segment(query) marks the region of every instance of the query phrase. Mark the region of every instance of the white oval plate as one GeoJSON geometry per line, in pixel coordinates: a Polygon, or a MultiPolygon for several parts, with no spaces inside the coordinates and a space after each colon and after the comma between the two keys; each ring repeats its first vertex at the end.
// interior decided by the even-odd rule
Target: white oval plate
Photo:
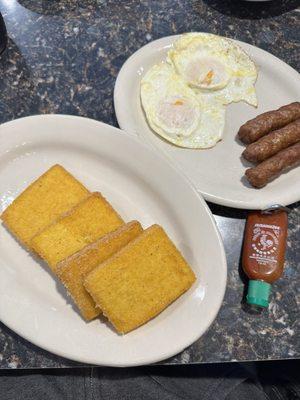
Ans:
{"type": "Polygon", "coordinates": [[[118,122],[120,127],[128,132],[138,136],[142,141],[153,145],[157,152],[161,153],[187,176],[206,200],[222,205],[247,209],[262,209],[276,203],[287,205],[300,200],[300,167],[288,172],[261,189],[254,189],[244,180],[243,176],[246,168],[250,163],[242,162],[241,156],[244,146],[236,141],[236,134],[240,126],[248,120],[263,112],[274,109],[291,102],[299,100],[300,86],[299,74],[289,66],[274,56],[256,47],[242,42],[236,41],[250,56],[255,62],[259,69],[259,74],[256,86],[259,105],[257,109],[241,102],[227,107],[226,116],[226,125],[223,140],[217,144],[214,148],[205,150],[196,150],[179,148],[163,140],[152,131],[146,121],[140,101],[140,82],[143,75],[155,64],[164,59],[172,44],[179,36],[170,36],[149,43],[132,55],[125,63],[120,71],[116,82],[114,94],[114,104],[118,122]]]}
{"type": "Polygon", "coordinates": [[[77,117],[52,115],[29,117],[13,121],[0,126],[0,211],[4,209],[25,187],[53,164],[60,163],[73,173],[92,191],[101,191],[126,220],[138,219],[146,227],[156,222],[163,226],[191,265],[199,279],[191,289],[156,318],[138,329],[124,336],[117,335],[109,326],[99,320],[88,323],[84,322],[65,295],[64,289],[48,272],[47,267],[34,260],[15,240],[0,223],[0,320],[10,328],[31,342],[53,353],[76,361],[107,366],[129,366],[153,363],[172,356],[184,349],[200,337],[213,321],[221,305],[226,285],[226,263],[222,242],[213,218],[205,202],[186,180],[161,157],[120,130],[93,120],[77,117]]]}

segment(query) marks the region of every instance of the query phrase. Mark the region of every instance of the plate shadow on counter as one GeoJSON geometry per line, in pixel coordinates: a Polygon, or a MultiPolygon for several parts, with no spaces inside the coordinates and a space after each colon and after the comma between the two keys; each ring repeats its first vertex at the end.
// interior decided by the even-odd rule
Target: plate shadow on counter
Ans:
{"type": "Polygon", "coordinates": [[[29,68],[20,50],[14,41],[9,37],[7,47],[1,55],[0,58],[0,76],[4,78],[0,80],[0,88],[1,96],[0,107],[1,123],[3,123],[32,113],[31,110],[35,108],[36,102],[36,94],[35,85],[29,68]]]}
{"type": "Polygon", "coordinates": [[[223,14],[241,19],[249,19],[251,20],[268,18],[278,16],[295,9],[299,6],[299,0],[282,0],[284,1],[275,0],[263,2],[253,1],[255,2],[250,2],[239,0],[203,0],[208,6],[218,11],[223,14]]]}
{"type": "Polygon", "coordinates": [[[89,8],[94,9],[99,6],[99,2],[96,0],[87,0],[83,1],[75,0],[34,0],[36,1],[28,0],[18,0],[18,3],[23,7],[33,12],[38,14],[51,16],[58,15],[62,15],[67,13],[70,14],[70,13],[79,14],[80,13],[78,9],[80,8],[80,10],[89,8]]]}

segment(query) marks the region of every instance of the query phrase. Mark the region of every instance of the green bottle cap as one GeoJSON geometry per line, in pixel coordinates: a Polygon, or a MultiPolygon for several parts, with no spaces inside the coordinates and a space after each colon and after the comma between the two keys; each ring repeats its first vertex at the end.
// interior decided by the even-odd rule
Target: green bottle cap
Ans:
{"type": "Polygon", "coordinates": [[[257,280],[250,280],[249,283],[248,289],[248,293],[246,299],[247,299],[247,303],[250,304],[256,305],[262,307],[268,307],[269,303],[269,296],[271,288],[271,284],[268,283],[263,281],[257,280]]]}

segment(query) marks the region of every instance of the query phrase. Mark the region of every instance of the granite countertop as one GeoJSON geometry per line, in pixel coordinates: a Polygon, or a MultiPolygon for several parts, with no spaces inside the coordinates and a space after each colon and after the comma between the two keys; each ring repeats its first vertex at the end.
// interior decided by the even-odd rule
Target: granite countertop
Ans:
{"type": "MultiPolygon", "coordinates": [[[[299,12],[296,8],[298,1],[273,1],[266,3],[248,3],[241,0],[220,1],[214,0],[163,0],[159,1],[135,0],[122,1],[88,0],[83,1],[67,0],[54,1],[42,0],[0,0],[0,10],[6,22],[9,36],[8,50],[0,58],[0,123],[33,114],[58,113],[86,116],[117,126],[113,105],[113,87],[118,72],[125,60],[135,51],[149,41],[168,35],[189,31],[206,31],[238,39],[258,46],[270,52],[299,70],[299,12]]],[[[224,301],[217,318],[207,333],[197,342],[178,356],[166,361],[170,363],[215,362],[299,358],[300,354],[299,284],[300,280],[300,203],[291,206],[292,210],[289,216],[289,236],[284,277],[273,286],[272,297],[269,309],[259,314],[250,314],[242,304],[245,279],[240,270],[240,257],[243,231],[247,212],[218,206],[210,205],[224,240],[228,264],[228,283],[224,301]]],[[[0,368],[22,368],[78,366],[75,362],[60,358],[36,347],[20,337],[0,323],[0,368]]]]}

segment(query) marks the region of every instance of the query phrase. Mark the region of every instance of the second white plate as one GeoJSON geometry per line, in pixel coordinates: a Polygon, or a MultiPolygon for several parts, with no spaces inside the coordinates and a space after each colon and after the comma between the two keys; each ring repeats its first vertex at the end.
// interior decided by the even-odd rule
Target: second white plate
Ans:
{"type": "Polygon", "coordinates": [[[258,190],[251,187],[243,178],[246,167],[251,165],[241,160],[241,154],[244,148],[236,139],[236,135],[240,126],[248,120],[263,112],[274,109],[291,102],[299,100],[300,86],[300,78],[298,73],[288,65],[269,53],[251,45],[242,42],[236,41],[250,56],[258,66],[259,74],[256,86],[259,105],[257,109],[244,103],[233,104],[227,107],[224,137],[214,148],[205,150],[195,150],[179,148],[163,140],[150,129],[146,121],[140,102],[140,82],[143,75],[155,64],[165,59],[168,51],[178,36],[170,36],[152,42],[143,47],[131,56],[124,64],[118,76],[115,87],[114,96],[115,109],[119,125],[123,129],[139,137],[142,141],[150,144],[159,152],[163,154],[192,181],[196,188],[208,201],[227,206],[249,209],[262,209],[276,203],[287,205],[300,200],[300,167],[284,174],[264,188],[258,190]]]}
{"type": "Polygon", "coordinates": [[[74,309],[61,284],[51,276],[46,265],[40,263],[21,247],[0,223],[0,320],[17,333],[39,346],[56,354],[81,362],[114,366],[129,366],[153,363],[178,353],[201,336],[216,316],[222,301],[226,284],[226,263],[222,242],[213,218],[205,202],[181,175],[162,158],[120,130],[93,120],[78,117],[53,115],[28,117],[0,125],[0,211],[5,209],[25,187],[53,164],[60,163],[83,182],[92,191],[101,191],[118,211],[126,222],[136,218],[146,227],[154,223],[162,225],[191,265],[198,278],[192,288],[152,321],[124,336],[119,335],[106,324],[98,319],[89,323],[85,322],[74,309]]]}

